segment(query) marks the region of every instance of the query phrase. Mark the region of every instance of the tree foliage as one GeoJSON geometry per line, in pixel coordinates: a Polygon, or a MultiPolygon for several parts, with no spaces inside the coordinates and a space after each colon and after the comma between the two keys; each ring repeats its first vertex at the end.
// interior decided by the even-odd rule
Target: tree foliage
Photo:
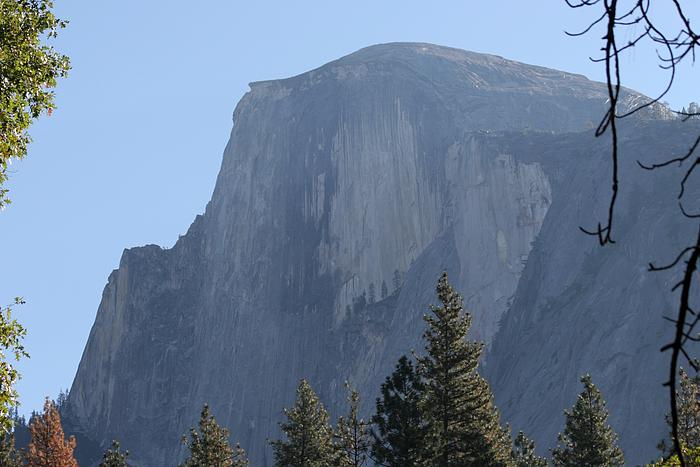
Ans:
{"type": "Polygon", "coordinates": [[[68,440],[65,439],[60,416],[53,402],[47,398],[44,405],[43,413],[33,417],[29,426],[31,437],[30,442],[25,453],[26,464],[30,467],[77,467],[78,465],[73,455],[76,444],[75,438],[71,436],[68,440]]]}
{"type": "Polygon", "coordinates": [[[7,433],[0,436],[0,466],[7,467],[20,467],[23,465],[20,453],[15,446],[15,439],[13,433],[7,433]]]}
{"type": "Polygon", "coordinates": [[[128,450],[126,451],[121,451],[120,444],[117,440],[113,440],[110,448],[104,453],[103,458],[98,467],[128,467],[127,460],[129,454],[128,450]]]}
{"type": "MultiPolygon", "coordinates": [[[[28,355],[21,343],[27,331],[12,315],[13,305],[0,308],[0,429],[6,433],[11,430],[13,410],[17,405],[17,393],[15,386],[20,376],[17,370],[11,362],[13,359],[17,361],[28,355]]],[[[24,303],[23,298],[17,297],[14,302],[16,306],[24,303]]]]}
{"type": "Polygon", "coordinates": [[[14,160],[23,158],[27,152],[27,146],[31,140],[28,129],[33,120],[37,119],[42,112],[51,110],[54,106],[54,95],[52,89],[56,86],[58,78],[65,76],[70,68],[69,59],[44,43],[44,38],[56,38],[59,29],[65,28],[67,22],[57,18],[52,12],[53,2],[49,0],[1,0],[0,8],[0,209],[8,202],[3,185],[7,178],[8,165],[14,160]]]}
{"type": "Polygon", "coordinates": [[[624,465],[623,453],[617,444],[617,435],[607,423],[608,413],[601,393],[593,383],[589,375],[584,375],[581,379],[584,387],[571,411],[565,411],[566,423],[564,433],[558,434],[559,446],[552,450],[554,465],[564,467],[591,466],[598,466],[611,467],[624,465]]]}
{"type": "MultiPolygon", "coordinates": [[[[692,451],[700,447],[700,379],[697,374],[692,379],[682,367],[679,372],[680,380],[680,386],[677,392],[678,428],[679,439],[682,445],[687,449],[692,451]]],[[[670,415],[667,415],[667,421],[670,427],[672,421],[670,415]]]]}
{"type": "Polygon", "coordinates": [[[186,445],[190,452],[189,456],[181,466],[186,467],[248,467],[248,462],[245,451],[237,444],[235,449],[229,445],[229,431],[218,424],[210,411],[209,406],[205,404],[201,412],[199,423],[199,431],[193,427],[190,431],[189,437],[183,436],[182,442],[186,445]]]}
{"type": "Polygon", "coordinates": [[[510,437],[507,430],[501,427],[499,417],[489,385],[477,372],[478,362],[484,345],[466,339],[471,323],[471,316],[463,311],[462,298],[449,283],[447,273],[443,273],[437,284],[437,294],[442,306],[431,306],[432,315],[424,316],[428,328],[423,335],[426,345],[427,355],[418,359],[420,371],[425,381],[425,389],[421,407],[428,425],[425,464],[443,467],[454,466],[503,466],[512,464],[510,437]]]}
{"type": "MultiPolygon", "coordinates": [[[[689,467],[700,467],[700,447],[690,449],[683,446],[683,454],[685,465],[689,467]]],[[[678,455],[674,455],[649,465],[649,467],[680,467],[681,465],[678,455]]]]}
{"type": "Polygon", "coordinates": [[[298,386],[295,404],[291,409],[284,410],[287,420],[279,425],[287,440],[278,440],[270,442],[273,448],[276,466],[283,467],[326,467],[334,465],[338,462],[339,452],[333,441],[333,430],[329,423],[329,416],[319,399],[307,381],[303,378],[298,386]]]}
{"type": "Polygon", "coordinates": [[[359,417],[359,411],[360,397],[358,391],[352,388],[347,381],[345,384],[349,394],[347,398],[349,405],[349,411],[347,415],[339,417],[337,425],[336,434],[337,443],[340,450],[339,466],[358,467],[365,465],[367,460],[370,444],[369,424],[363,419],[359,417]]]}
{"type": "Polygon", "coordinates": [[[412,362],[406,356],[402,356],[399,360],[394,371],[381,386],[381,397],[376,400],[376,412],[371,421],[374,427],[372,431],[372,444],[371,451],[373,459],[381,465],[392,467],[411,467],[419,464],[423,450],[426,434],[426,424],[421,412],[419,404],[424,390],[424,385],[412,362]]]}
{"type": "Polygon", "coordinates": [[[535,442],[526,437],[524,433],[520,431],[514,441],[513,456],[515,463],[515,467],[547,467],[548,463],[546,459],[540,457],[535,454],[535,442]]]}

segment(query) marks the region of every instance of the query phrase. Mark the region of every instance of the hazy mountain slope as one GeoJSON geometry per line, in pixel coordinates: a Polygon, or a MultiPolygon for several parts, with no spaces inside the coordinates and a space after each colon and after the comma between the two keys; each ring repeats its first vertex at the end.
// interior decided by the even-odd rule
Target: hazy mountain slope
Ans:
{"type": "Polygon", "coordinates": [[[282,407],[290,404],[299,378],[307,376],[334,413],[343,400],[342,381],[353,380],[370,404],[379,384],[400,354],[416,347],[422,328],[421,317],[433,296],[434,282],[445,268],[475,314],[474,335],[490,342],[519,282],[523,266],[553,200],[552,177],[540,159],[501,149],[504,142],[485,131],[521,130],[553,132],[577,131],[592,127],[601,115],[605,99],[605,87],[579,76],[429,44],[391,44],[369,47],[315,70],[289,79],[254,83],[235,109],[234,125],[210,204],[171,250],[150,246],[125,251],[119,267],[110,277],[68,400],[72,411],[87,433],[104,442],[118,437],[140,465],[173,465],[179,457],[178,438],[195,421],[202,404],[208,401],[217,417],[248,450],[255,466],[272,463],[264,440],[275,437],[282,407]],[[373,286],[378,302],[362,307],[361,303],[373,286]],[[382,300],[382,283],[387,284],[387,297],[382,300]],[[398,291],[393,286],[395,276],[401,277],[398,291]]]}

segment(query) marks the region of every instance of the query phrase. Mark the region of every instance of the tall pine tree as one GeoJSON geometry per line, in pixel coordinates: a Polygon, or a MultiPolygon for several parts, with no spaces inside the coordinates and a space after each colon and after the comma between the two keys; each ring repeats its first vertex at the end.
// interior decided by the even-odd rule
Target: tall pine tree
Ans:
{"type": "Polygon", "coordinates": [[[381,386],[381,398],[376,399],[376,413],[371,420],[374,427],[371,433],[373,439],[371,451],[373,459],[381,465],[389,467],[413,467],[419,465],[424,446],[426,435],[426,423],[421,413],[419,405],[424,389],[424,384],[411,361],[406,356],[402,356],[399,360],[394,371],[381,386]]]}
{"type": "Polygon", "coordinates": [[[126,460],[129,454],[129,451],[121,451],[120,444],[118,441],[113,440],[110,448],[104,453],[103,458],[98,467],[128,467],[126,460]]]}
{"type": "Polygon", "coordinates": [[[535,454],[535,442],[526,437],[524,433],[520,431],[514,441],[513,457],[515,461],[515,467],[547,467],[548,463],[546,459],[540,457],[535,454]]]}
{"type": "Polygon", "coordinates": [[[66,442],[60,416],[53,402],[47,398],[45,402],[43,414],[38,414],[32,418],[29,427],[31,438],[25,454],[26,463],[30,467],[79,467],[73,455],[73,451],[76,445],[75,437],[71,436],[66,442]]]}
{"type": "Polygon", "coordinates": [[[275,465],[281,467],[326,467],[336,465],[339,458],[339,451],[333,441],[333,430],[329,423],[328,413],[307,381],[302,379],[297,390],[296,402],[293,408],[284,410],[287,420],[279,424],[287,440],[271,441],[275,459],[275,465]]]}
{"type": "Polygon", "coordinates": [[[603,397],[598,389],[592,382],[590,375],[584,375],[581,379],[584,387],[571,411],[565,411],[566,421],[564,433],[558,434],[559,446],[552,450],[554,466],[561,467],[596,466],[612,467],[625,465],[623,454],[617,443],[617,435],[607,423],[608,414],[603,397]]]}
{"type": "Polygon", "coordinates": [[[358,391],[352,388],[348,382],[345,383],[348,393],[349,413],[345,416],[341,416],[338,421],[336,433],[337,444],[340,449],[340,460],[339,465],[345,467],[360,467],[366,464],[370,445],[369,425],[365,420],[359,417],[359,411],[360,397],[358,391]]]}
{"type": "Polygon", "coordinates": [[[489,385],[477,372],[478,362],[484,345],[466,339],[471,323],[471,316],[463,310],[462,297],[454,291],[448,280],[447,273],[443,273],[438,282],[437,293],[441,307],[431,306],[432,315],[424,317],[428,327],[423,336],[426,342],[427,355],[419,359],[419,368],[426,385],[422,408],[429,425],[427,448],[424,461],[426,465],[443,467],[456,466],[476,466],[483,467],[512,465],[511,442],[508,431],[501,427],[498,414],[489,385]]]}
{"type": "Polygon", "coordinates": [[[201,412],[198,432],[194,427],[190,429],[190,437],[184,436],[182,442],[188,447],[190,454],[181,467],[248,467],[248,461],[244,450],[237,444],[235,450],[229,445],[229,431],[218,424],[210,411],[209,407],[206,403],[201,412]]]}

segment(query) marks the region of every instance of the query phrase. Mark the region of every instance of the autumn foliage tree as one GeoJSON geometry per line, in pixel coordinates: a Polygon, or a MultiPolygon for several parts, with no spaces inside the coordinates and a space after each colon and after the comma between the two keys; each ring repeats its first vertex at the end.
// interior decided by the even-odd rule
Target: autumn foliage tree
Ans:
{"type": "Polygon", "coordinates": [[[59,413],[54,403],[47,398],[44,405],[43,413],[34,417],[29,426],[31,437],[30,442],[25,453],[26,464],[30,467],[79,467],[72,453],[76,446],[76,442],[73,436],[66,440],[64,434],[59,413]]]}

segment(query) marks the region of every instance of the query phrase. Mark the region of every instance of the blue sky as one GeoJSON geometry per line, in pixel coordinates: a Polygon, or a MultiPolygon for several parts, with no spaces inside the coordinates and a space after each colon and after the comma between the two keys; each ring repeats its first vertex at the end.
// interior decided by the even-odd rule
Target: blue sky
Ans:
{"type": "MultiPolygon", "coordinates": [[[[589,14],[568,9],[562,0],[527,2],[517,0],[447,1],[262,1],[250,2],[222,1],[193,2],[181,0],[72,2],[57,0],[56,13],[71,22],[54,45],[72,58],[73,70],[57,90],[57,111],[32,127],[33,142],[27,159],[13,165],[10,186],[13,203],[0,217],[0,238],[4,254],[0,277],[0,302],[21,294],[28,302],[16,311],[30,333],[25,342],[32,358],[19,364],[23,377],[19,385],[23,414],[40,407],[44,397],[71,385],[109,273],[117,267],[124,248],[153,243],[169,248],[185,232],[196,214],[202,213],[210,196],[231,127],[232,110],[252,81],[292,76],[371,44],[396,41],[420,41],[497,54],[511,59],[584,74],[594,79],[602,79],[602,68],[586,58],[597,53],[599,35],[569,39],[562,31],[582,28],[589,14]]],[[[663,76],[651,69],[643,49],[623,60],[625,85],[651,95],[663,87],[663,76]]],[[[699,100],[700,67],[686,67],[668,101],[675,107],[699,100]]]]}

